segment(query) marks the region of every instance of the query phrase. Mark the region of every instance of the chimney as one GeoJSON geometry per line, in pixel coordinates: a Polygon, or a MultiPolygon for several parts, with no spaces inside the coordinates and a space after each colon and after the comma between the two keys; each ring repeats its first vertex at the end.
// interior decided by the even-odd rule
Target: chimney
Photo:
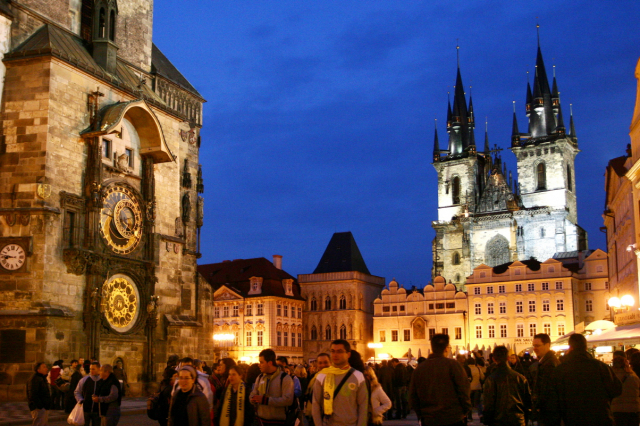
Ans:
{"type": "Polygon", "coordinates": [[[273,255],[273,264],[276,268],[281,270],[282,268],[282,255],[273,255]]]}

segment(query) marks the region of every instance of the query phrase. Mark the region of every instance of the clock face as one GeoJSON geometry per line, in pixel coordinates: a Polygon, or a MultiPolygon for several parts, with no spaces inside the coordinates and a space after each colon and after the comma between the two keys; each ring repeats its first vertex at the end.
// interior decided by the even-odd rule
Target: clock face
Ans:
{"type": "Polygon", "coordinates": [[[111,277],[107,283],[103,285],[102,292],[102,303],[103,311],[108,322],[116,331],[125,332],[129,330],[135,325],[139,312],[139,294],[136,286],[130,278],[124,275],[117,274],[111,277]]]}
{"type": "Polygon", "coordinates": [[[26,259],[26,255],[24,249],[18,244],[6,244],[0,251],[0,264],[4,269],[12,271],[19,269],[24,265],[26,259]]]}
{"type": "Polygon", "coordinates": [[[119,254],[127,254],[132,252],[138,245],[142,236],[142,215],[140,205],[133,191],[125,187],[114,185],[109,188],[106,192],[100,216],[100,233],[109,247],[115,252],[119,254]]]}

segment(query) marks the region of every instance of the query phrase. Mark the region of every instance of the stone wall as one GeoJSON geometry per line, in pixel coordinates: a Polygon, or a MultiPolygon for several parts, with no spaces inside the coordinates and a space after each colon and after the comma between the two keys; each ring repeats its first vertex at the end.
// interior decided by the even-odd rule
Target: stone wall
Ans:
{"type": "Polygon", "coordinates": [[[119,47],[118,56],[130,62],[134,65],[148,72],[151,70],[152,35],[153,21],[153,0],[130,0],[118,2],[118,7],[119,13],[116,31],[116,43],[119,47]]]}

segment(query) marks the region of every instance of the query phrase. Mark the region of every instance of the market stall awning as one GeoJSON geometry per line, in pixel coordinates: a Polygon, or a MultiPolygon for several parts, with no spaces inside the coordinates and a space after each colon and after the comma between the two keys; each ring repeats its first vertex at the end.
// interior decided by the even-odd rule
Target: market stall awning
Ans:
{"type": "Polygon", "coordinates": [[[629,345],[640,344],[640,324],[629,325],[621,326],[609,329],[599,334],[594,334],[586,336],[589,346],[595,345],[600,346],[604,346],[629,345]]]}

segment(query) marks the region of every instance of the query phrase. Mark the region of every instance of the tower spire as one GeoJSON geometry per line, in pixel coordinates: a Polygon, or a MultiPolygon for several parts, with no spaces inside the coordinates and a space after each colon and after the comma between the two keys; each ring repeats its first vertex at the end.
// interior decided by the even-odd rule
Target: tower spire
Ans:
{"type": "Polygon", "coordinates": [[[512,134],[512,146],[518,146],[520,143],[520,135],[518,127],[517,119],[516,114],[516,103],[517,102],[513,101],[513,113],[512,134]]]}
{"type": "Polygon", "coordinates": [[[573,115],[572,108],[572,104],[570,104],[570,134],[572,138],[576,139],[577,137],[575,129],[573,115]]]}
{"type": "Polygon", "coordinates": [[[433,161],[437,163],[440,159],[440,151],[438,135],[437,128],[437,119],[435,119],[435,131],[434,140],[433,157],[433,161]]]}
{"type": "Polygon", "coordinates": [[[488,135],[488,121],[489,120],[485,119],[485,133],[484,152],[486,156],[487,154],[487,157],[490,153],[490,149],[488,135]]]}

